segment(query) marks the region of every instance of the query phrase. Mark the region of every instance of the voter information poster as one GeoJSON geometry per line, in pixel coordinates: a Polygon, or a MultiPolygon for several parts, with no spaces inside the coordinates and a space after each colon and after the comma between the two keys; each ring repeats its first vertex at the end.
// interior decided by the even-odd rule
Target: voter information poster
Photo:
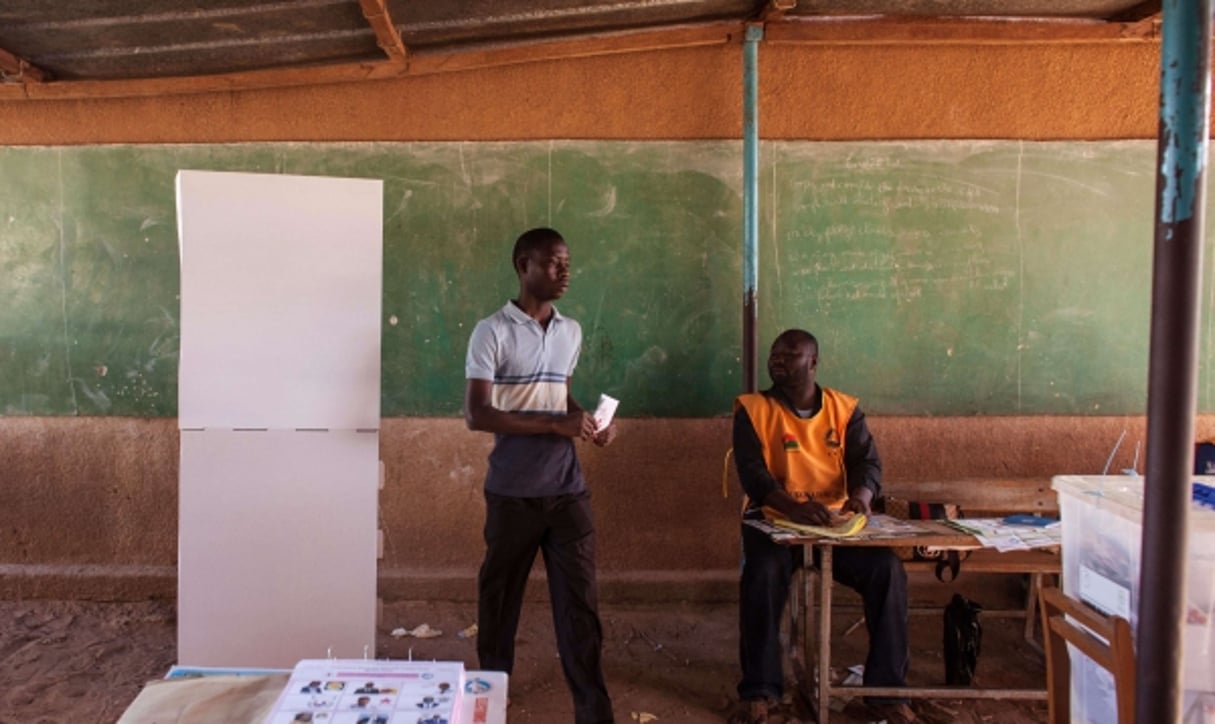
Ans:
{"type": "Polygon", "coordinates": [[[302,721],[320,724],[458,724],[461,720],[461,705],[466,673],[461,662],[320,659],[300,661],[293,670],[288,682],[264,724],[294,724],[302,721]]]}

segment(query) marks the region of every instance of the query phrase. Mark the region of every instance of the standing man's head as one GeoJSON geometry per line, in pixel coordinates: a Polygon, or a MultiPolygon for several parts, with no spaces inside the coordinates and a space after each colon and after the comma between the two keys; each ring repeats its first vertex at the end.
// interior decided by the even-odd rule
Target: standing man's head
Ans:
{"type": "Polygon", "coordinates": [[[567,244],[558,232],[550,228],[536,228],[525,232],[516,240],[512,255],[513,266],[520,281],[520,294],[542,302],[550,302],[560,298],[568,288],[570,277],[570,257],[567,244]]]}
{"type": "Polygon", "coordinates": [[[814,385],[818,359],[818,341],[811,333],[800,329],[791,329],[783,332],[776,338],[771,347],[768,359],[768,373],[776,387],[789,391],[804,389],[812,389],[814,385]]]}

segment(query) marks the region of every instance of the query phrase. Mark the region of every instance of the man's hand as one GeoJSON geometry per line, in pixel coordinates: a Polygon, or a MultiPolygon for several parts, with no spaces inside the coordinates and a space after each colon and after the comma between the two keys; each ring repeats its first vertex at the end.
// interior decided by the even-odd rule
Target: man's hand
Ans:
{"type": "Polygon", "coordinates": [[[598,446],[605,447],[611,443],[615,438],[617,434],[616,424],[613,422],[593,436],[592,441],[598,446]]]}
{"type": "Polygon", "coordinates": [[[596,422],[591,414],[581,410],[577,410],[558,417],[555,427],[555,432],[566,437],[579,438],[583,440],[590,440],[595,437],[596,422]]]}
{"type": "Polygon", "coordinates": [[[792,522],[805,525],[826,526],[830,525],[832,521],[831,511],[824,505],[814,500],[810,500],[796,504],[785,512],[792,522]]]}
{"type": "Polygon", "coordinates": [[[872,498],[872,491],[866,487],[862,487],[853,492],[844,504],[842,508],[842,512],[851,512],[868,516],[871,514],[870,502],[872,498]]]}

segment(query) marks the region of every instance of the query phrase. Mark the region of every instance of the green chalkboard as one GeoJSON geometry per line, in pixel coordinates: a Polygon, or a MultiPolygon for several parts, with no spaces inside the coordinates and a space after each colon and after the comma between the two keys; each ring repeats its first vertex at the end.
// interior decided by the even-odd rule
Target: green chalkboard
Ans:
{"type": "MultiPolygon", "coordinates": [[[[457,415],[462,398],[464,349],[471,327],[517,291],[508,253],[518,232],[535,225],[554,225],[570,241],[576,276],[561,309],[581,320],[586,338],[574,390],[587,405],[602,391],[621,398],[623,416],[707,416],[727,413],[741,383],[741,146],[736,142],[531,142],[507,143],[258,144],[181,146],[14,147],[0,149],[0,412],[10,415],[174,416],[176,409],[179,275],[173,177],[182,168],[380,178],[384,180],[383,415],[457,415]]],[[[1155,147],[1149,142],[1051,143],[957,141],[904,143],[765,143],[761,155],[760,351],[782,327],[805,326],[823,342],[820,381],[860,395],[869,414],[1140,414],[1145,406],[1155,147]]],[[[1200,410],[1215,408],[1209,334],[1204,334],[1200,410]]]]}
{"type": "Polygon", "coordinates": [[[892,414],[978,413],[1138,414],[1145,410],[1154,202],[1154,143],[1141,142],[1096,143],[924,142],[911,144],[778,144],[770,147],[773,235],[765,253],[769,282],[764,293],[767,328],[800,322],[821,332],[823,376],[845,389],[862,391],[868,408],[892,414]]]}

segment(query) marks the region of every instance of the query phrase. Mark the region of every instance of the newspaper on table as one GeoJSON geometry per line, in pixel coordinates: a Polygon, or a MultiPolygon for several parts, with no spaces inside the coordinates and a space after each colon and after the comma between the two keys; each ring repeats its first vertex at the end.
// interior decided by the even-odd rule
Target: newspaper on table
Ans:
{"type": "MultiPolygon", "coordinates": [[[[979,546],[993,548],[1001,552],[1061,546],[1062,540],[1062,526],[1058,520],[1043,518],[1034,518],[1032,523],[1012,522],[1024,518],[1020,516],[1012,518],[964,518],[953,520],[939,520],[933,522],[946,524],[964,533],[974,536],[979,546]]],[[[865,527],[846,537],[857,539],[878,538],[886,539],[913,538],[926,532],[918,521],[898,519],[884,514],[869,515],[865,527]]],[[[765,519],[743,521],[764,532],[774,541],[783,542],[806,538],[808,534],[779,526],[765,519]]],[[[936,550],[937,546],[928,546],[927,551],[936,550]]]]}
{"type": "Polygon", "coordinates": [[[1044,518],[1032,523],[1021,523],[1011,522],[1006,518],[961,518],[945,522],[962,531],[971,534],[985,547],[994,548],[1000,552],[1060,546],[1062,542],[1062,527],[1059,521],[1044,518]]]}
{"type": "Polygon", "coordinates": [[[304,659],[294,667],[288,682],[264,724],[295,724],[299,722],[311,722],[316,724],[454,724],[459,721],[465,675],[463,662],[326,659],[304,659]]]}

